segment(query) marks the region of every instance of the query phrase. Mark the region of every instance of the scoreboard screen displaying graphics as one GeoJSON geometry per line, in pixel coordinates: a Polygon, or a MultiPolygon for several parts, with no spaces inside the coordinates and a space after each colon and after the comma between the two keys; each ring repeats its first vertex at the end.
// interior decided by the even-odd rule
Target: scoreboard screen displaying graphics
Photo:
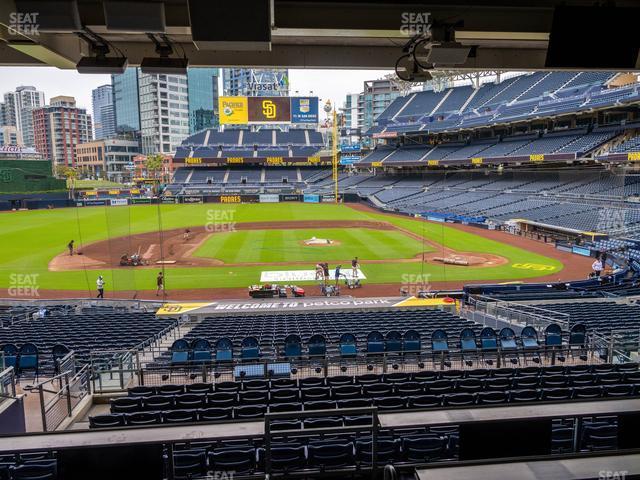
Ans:
{"type": "Polygon", "coordinates": [[[257,97],[227,97],[221,96],[219,100],[220,124],[233,124],[237,125],[256,124],[283,124],[292,123],[317,124],[319,120],[318,97],[279,97],[275,96],[257,97]]]}
{"type": "Polygon", "coordinates": [[[248,119],[250,123],[287,123],[291,122],[291,106],[289,97],[248,97],[248,119]]]}

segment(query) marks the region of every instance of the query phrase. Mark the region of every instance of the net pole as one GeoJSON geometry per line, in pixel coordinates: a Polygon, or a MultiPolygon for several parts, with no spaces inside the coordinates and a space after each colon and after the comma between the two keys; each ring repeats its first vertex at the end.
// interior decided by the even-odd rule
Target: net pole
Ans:
{"type": "Polygon", "coordinates": [[[332,171],[334,186],[334,200],[337,205],[339,203],[338,194],[338,158],[337,141],[338,137],[337,132],[337,113],[334,107],[332,114],[332,122],[333,126],[332,131],[332,171]]]}

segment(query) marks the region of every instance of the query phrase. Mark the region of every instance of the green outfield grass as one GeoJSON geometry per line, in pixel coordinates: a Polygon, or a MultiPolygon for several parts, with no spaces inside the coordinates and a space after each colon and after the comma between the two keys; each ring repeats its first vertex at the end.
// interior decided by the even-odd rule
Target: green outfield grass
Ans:
{"type": "MultiPolygon", "coordinates": [[[[332,261],[348,262],[357,255],[361,261],[385,259],[401,259],[414,257],[423,251],[423,243],[398,231],[389,231],[364,228],[350,228],[348,229],[301,229],[275,230],[248,230],[213,234],[195,251],[195,256],[218,259],[226,263],[255,263],[308,262],[311,267],[319,261],[332,261]],[[314,237],[333,240],[337,244],[329,246],[304,246],[304,241],[314,237]]],[[[424,245],[424,251],[431,250],[428,245],[424,245]]]]}
{"type": "MultiPolygon", "coordinates": [[[[40,289],[78,290],[93,291],[98,273],[104,276],[109,290],[137,290],[154,289],[157,269],[120,269],[97,272],[91,270],[48,272],[48,262],[63,251],[69,240],[74,239],[78,245],[136,233],[206,225],[210,222],[243,222],[313,220],[383,220],[460,251],[493,253],[509,258],[509,264],[495,267],[471,269],[450,266],[414,263],[361,264],[369,283],[407,283],[417,275],[429,275],[430,281],[511,281],[555,273],[563,268],[559,261],[482,237],[438,224],[402,217],[359,211],[344,205],[284,203],[276,204],[214,205],[179,205],[112,207],[89,207],[73,209],[41,210],[0,214],[0,289],[25,285],[30,277],[40,289]],[[513,263],[530,263],[548,265],[554,269],[543,272],[513,268],[513,263]]],[[[206,268],[167,268],[166,289],[242,287],[258,282],[262,270],[269,269],[261,266],[233,267],[221,266],[206,268]]],[[[216,250],[240,262],[257,261],[248,259],[266,255],[273,261],[300,261],[303,254],[293,257],[281,253],[233,249],[239,238],[232,235],[258,233],[242,231],[230,234],[225,245],[207,243],[199,253],[217,257],[216,250]]],[[[420,243],[398,232],[393,232],[387,251],[391,258],[410,258],[420,243]],[[403,245],[398,246],[399,237],[403,245]]],[[[360,258],[366,258],[362,253],[373,246],[369,239],[352,239],[354,230],[348,228],[339,234],[350,240],[344,243],[348,259],[357,251],[360,258]],[[352,241],[361,243],[354,248],[352,241]]],[[[275,270],[309,269],[308,266],[271,267],[275,270]]],[[[276,232],[262,230],[264,236],[276,232]]],[[[383,241],[380,235],[374,241],[383,241]]],[[[313,262],[320,259],[313,255],[313,262]]]]}

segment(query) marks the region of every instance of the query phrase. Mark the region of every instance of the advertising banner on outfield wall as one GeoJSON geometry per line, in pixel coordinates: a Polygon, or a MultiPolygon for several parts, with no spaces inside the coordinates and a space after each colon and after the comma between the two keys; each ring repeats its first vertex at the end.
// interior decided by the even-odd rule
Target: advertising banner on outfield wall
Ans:
{"type": "MultiPolygon", "coordinates": [[[[335,195],[323,195],[321,199],[321,202],[326,203],[332,203],[336,201],[335,195]]],[[[338,201],[341,201],[341,197],[339,194],[338,199],[338,201]]]]}
{"type": "Polygon", "coordinates": [[[320,201],[320,197],[319,195],[311,194],[305,194],[303,198],[303,201],[306,203],[319,203],[320,201]]]}
{"type": "Polygon", "coordinates": [[[281,197],[277,194],[262,194],[260,195],[259,196],[259,203],[279,203],[281,197]]]}
{"type": "Polygon", "coordinates": [[[584,256],[591,256],[591,250],[588,248],[576,246],[572,246],[572,251],[574,254],[578,254],[584,256]]]}
{"type": "Polygon", "coordinates": [[[149,204],[151,203],[151,199],[149,198],[134,198],[132,199],[131,200],[131,204],[149,204]]]}
{"type": "Polygon", "coordinates": [[[219,116],[219,120],[220,124],[248,124],[248,101],[247,97],[231,96],[222,96],[218,98],[219,116]]]}
{"type": "Polygon", "coordinates": [[[124,198],[126,199],[110,199],[110,205],[113,206],[123,206],[128,205],[128,199],[124,198]]]}
{"type": "Polygon", "coordinates": [[[176,197],[162,197],[161,199],[161,203],[166,204],[173,204],[178,203],[178,198],[176,197]]]}
{"type": "Polygon", "coordinates": [[[105,200],[83,200],[84,205],[87,206],[105,206],[107,203],[107,201],[105,200]]]}
{"type": "Polygon", "coordinates": [[[280,201],[285,202],[296,202],[301,200],[301,196],[299,195],[293,195],[281,194],[280,197],[280,201]]]}
{"type": "Polygon", "coordinates": [[[201,196],[183,196],[182,199],[182,203],[185,204],[199,204],[203,203],[203,197],[201,196]]]}
{"type": "Polygon", "coordinates": [[[291,97],[291,119],[292,123],[313,123],[317,124],[319,121],[319,101],[318,97],[291,97]]]}

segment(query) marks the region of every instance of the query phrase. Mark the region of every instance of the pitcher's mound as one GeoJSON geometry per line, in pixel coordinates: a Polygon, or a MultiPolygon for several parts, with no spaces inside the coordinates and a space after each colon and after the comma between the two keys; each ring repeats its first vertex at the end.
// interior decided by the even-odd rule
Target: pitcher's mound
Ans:
{"type": "Polygon", "coordinates": [[[340,242],[335,240],[321,238],[312,237],[312,238],[307,240],[303,240],[302,243],[307,246],[335,246],[340,244],[340,242]]]}

